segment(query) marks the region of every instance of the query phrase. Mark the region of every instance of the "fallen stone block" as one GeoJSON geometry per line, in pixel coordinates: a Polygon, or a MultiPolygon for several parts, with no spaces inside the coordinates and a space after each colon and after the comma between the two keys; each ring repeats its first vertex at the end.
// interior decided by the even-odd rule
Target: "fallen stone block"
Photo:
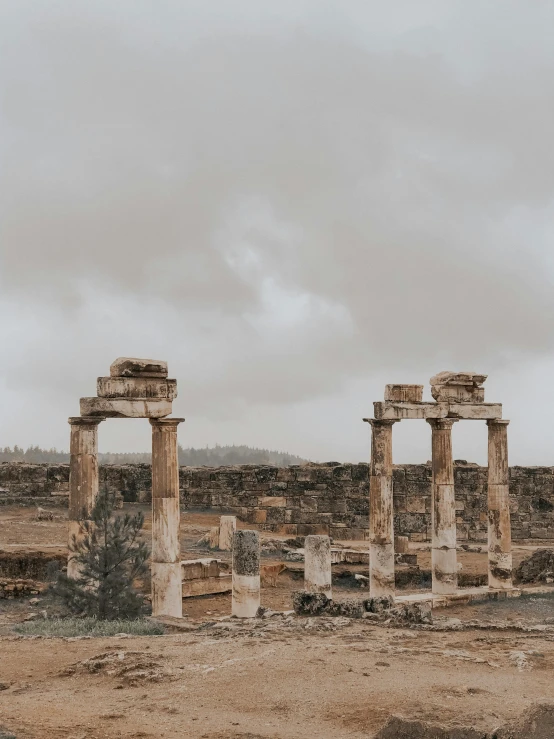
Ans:
{"type": "Polygon", "coordinates": [[[547,582],[554,577],[554,549],[540,549],[532,553],[530,557],[524,559],[514,571],[514,582],[519,583],[524,583],[547,582]]]}
{"type": "Polygon", "coordinates": [[[477,731],[472,728],[459,726],[450,728],[417,720],[412,720],[392,715],[376,735],[374,739],[489,739],[489,736],[485,733],[477,731]]]}
{"type": "Polygon", "coordinates": [[[409,402],[421,402],[423,395],[423,385],[390,384],[385,386],[384,401],[409,402]]]}
{"type": "Polygon", "coordinates": [[[177,383],[175,379],[160,379],[145,377],[99,377],[97,380],[97,396],[103,398],[110,398],[161,399],[174,400],[177,396],[177,383]]]}
{"type": "Polygon", "coordinates": [[[94,397],[89,397],[80,399],[80,412],[82,416],[100,416],[108,418],[162,418],[171,414],[172,410],[172,404],[170,400],[160,400],[150,399],[146,400],[130,399],[114,399],[94,397]]]}
{"type": "Polygon", "coordinates": [[[110,367],[110,377],[139,377],[162,378],[167,378],[168,374],[168,369],[167,362],[159,360],[135,358],[121,357],[113,362],[110,367]]]}
{"type": "Polygon", "coordinates": [[[554,703],[547,702],[534,704],[522,714],[520,718],[515,721],[509,723],[494,733],[495,739],[552,739],[554,736],[554,703]]]}

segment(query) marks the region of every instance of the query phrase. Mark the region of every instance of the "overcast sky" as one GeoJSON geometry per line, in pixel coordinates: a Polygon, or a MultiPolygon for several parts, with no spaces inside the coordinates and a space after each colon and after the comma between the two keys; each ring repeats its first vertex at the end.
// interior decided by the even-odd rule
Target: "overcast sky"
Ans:
{"type": "MultiPolygon", "coordinates": [[[[444,369],[487,372],[486,400],[503,402],[510,427],[511,462],[554,465],[554,43],[554,3],[545,1],[363,0],[149,0],[0,0],[0,446],[36,444],[68,449],[68,416],[78,414],[78,397],[96,394],[95,381],[118,355],[165,359],[180,388],[173,414],[187,417],[179,438],[184,446],[242,443],[285,450],[317,460],[368,460],[370,427],[362,423],[388,382],[421,383],[429,400],[429,377],[444,369]]],[[[151,440],[149,422],[111,420],[100,428],[101,451],[147,451],[151,440]]],[[[423,462],[430,457],[430,428],[421,420],[395,426],[394,462],[423,462]]],[[[486,459],[486,426],[468,421],[455,425],[455,456],[481,462],[486,459]]]]}

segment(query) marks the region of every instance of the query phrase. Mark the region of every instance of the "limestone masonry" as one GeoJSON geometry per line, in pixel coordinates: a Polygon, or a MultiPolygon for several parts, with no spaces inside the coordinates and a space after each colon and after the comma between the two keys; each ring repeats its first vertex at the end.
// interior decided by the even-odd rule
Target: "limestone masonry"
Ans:
{"type": "MultiPolygon", "coordinates": [[[[330,463],[285,468],[247,465],[234,467],[202,468],[180,467],[179,484],[181,501],[185,508],[210,508],[217,512],[237,515],[241,520],[262,525],[269,530],[283,531],[291,535],[328,534],[337,539],[367,537],[369,502],[369,464],[342,464],[330,463]]],[[[554,467],[514,467],[509,469],[509,483],[512,533],[513,539],[554,539],[554,467]]],[[[2,463],[0,467],[0,504],[47,505],[67,505],[69,490],[69,465],[49,464],[2,463]]],[[[431,491],[432,471],[430,465],[395,465],[393,469],[395,528],[395,535],[409,535],[412,541],[429,540],[431,533],[431,491]]],[[[487,542],[487,468],[469,464],[454,463],[457,538],[462,542],[469,540],[487,542]]],[[[100,465],[99,484],[121,493],[126,501],[151,502],[151,465],[100,465]]]]}

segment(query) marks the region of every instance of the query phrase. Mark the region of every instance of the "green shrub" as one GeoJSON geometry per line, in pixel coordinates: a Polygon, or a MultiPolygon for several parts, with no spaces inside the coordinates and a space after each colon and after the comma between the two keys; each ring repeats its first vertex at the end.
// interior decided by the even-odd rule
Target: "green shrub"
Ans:
{"type": "Polygon", "coordinates": [[[13,627],[15,632],[24,635],[34,635],[58,637],[92,636],[97,637],[113,636],[122,633],[138,636],[161,635],[165,633],[163,626],[145,619],[127,620],[120,619],[116,620],[101,620],[90,618],[81,618],[44,619],[22,623],[13,627]]]}
{"type": "Polygon", "coordinates": [[[61,573],[53,591],[61,597],[67,607],[75,614],[92,617],[102,620],[136,619],[143,610],[143,597],[134,589],[134,581],[146,573],[149,549],[139,538],[144,522],[143,513],[114,515],[116,495],[105,489],[98,496],[89,521],[84,512],[80,521],[83,534],[79,539],[74,536],[69,548],[79,569],[79,577],[72,579],[61,573]]]}

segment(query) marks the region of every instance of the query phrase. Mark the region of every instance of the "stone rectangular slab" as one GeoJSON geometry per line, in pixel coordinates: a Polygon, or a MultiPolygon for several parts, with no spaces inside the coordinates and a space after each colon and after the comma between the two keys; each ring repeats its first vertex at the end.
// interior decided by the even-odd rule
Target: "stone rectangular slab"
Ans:
{"type": "Polygon", "coordinates": [[[221,560],[214,558],[201,558],[203,559],[189,560],[182,560],[181,565],[182,581],[202,579],[212,577],[219,577],[220,571],[221,560]]]}
{"type": "Polygon", "coordinates": [[[171,414],[172,410],[172,404],[170,400],[158,399],[116,399],[93,397],[89,397],[80,399],[80,411],[82,416],[102,416],[108,418],[162,418],[171,414]]]}
{"type": "Polygon", "coordinates": [[[97,380],[97,397],[108,398],[161,399],[174,400],[177,396],[177,383],[175,379],[162,379],[146,377],[99,377],[97,380]]]}
{"type": "Polygon", "coordinates": [[[374,402],[374,415],[376,420],[393,420],[414,419],[443,418],[447,417],[448,409],[448,405],[428,402],[414,403],[402,402],[384,401],[384,402],[374,402]]]}
{"type": "Polygon", "coordinates": [[[391,384],[385,385],[385,393],[384,397],[385,401],[414,402],[421,402],[423,395],[423,385],[391,384]]]}
{"type": "Polygon", "coordinates": [[[470,404],[472,403],[448,403],[448,418],[452,418],[468,420],[489,420],[502,418],[502,404],[488,403],[470,404]]]}
{"type": "Polygon", "coordinates": [[[110,367],[110,377],[136,377],[167,378],[168,374],[168,369],[167,362],[161,360],[121,357],[113,362],[110,367]]]}
{"type": "Polygon", "coordinates": [[[451,418],[470,420],[481,420],[498,419],[502,417],[502,405],[493,403],[461,403],[457,402],[427,403],[408,403],[385,401],[374,403],[374,415],[376,420],[389,420],[451,418]]]}
{"type": "Polygon", "coordinates": [[[232,575],[229,573],[214,577],[210,577],[203,579],[182,581],[182,598],[194,597],[213,594],[224,593],[229,593],[232,589],[232,575]]]}

